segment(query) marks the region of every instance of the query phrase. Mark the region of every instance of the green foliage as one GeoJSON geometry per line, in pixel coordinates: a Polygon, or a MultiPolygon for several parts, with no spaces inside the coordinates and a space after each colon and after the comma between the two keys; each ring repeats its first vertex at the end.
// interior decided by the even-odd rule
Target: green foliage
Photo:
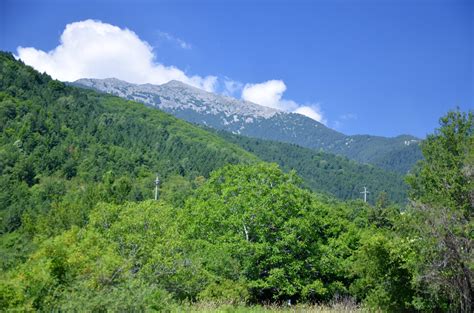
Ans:
{"type": "Polygon", "coordinates": [[[387,195],[385,192],[381,192],[378,197],[375,205],[370,207],[368,211],[368,222],[380,228],[382,227],[389,228],[393,226],[393,222],[398,219],[396,218],[400,213],[399,209],[391,204],[390,203],[387,195]]]}
{"type": "Polygon", "coordinates": [[[420,139],[407,135],[401,135],[393,138],[365,135],[357,135],[352,136],[327,150],[329,152],[344,155],[354,160],[364,163],[368,163],[383,169],[390,171],[397,172],[404,175],[411,171],[416,162],[423,158],[419,143],[420,139]],[[345,143],[349,142],[348,147],[345,143]]]}
{"type": "MultiPolygon", "coordinates": [[[[309,301],[319,301],[331,299],[337,292],[344,292],[348,282],[345,271],[339,264],[343,251],[348,248],[343,245],[343,232],[349,225],[337,215],[345,214],[336,206],[325,203],[307,191],[300,188],[301,181],[293,173],[285,174],[275,165],[258,164],[254,166],[227,166],[213,173],[207,182],[196,191],[196,196],[188,200],[179,218],[188,229],[187,238],[205,242],[223,250],[222,256],[231,251],[233,259],[237,262],[234,271],[227,272],[224,279],[245,280],[250,292],[251,298],[255,301],[270,301],[290,299],[305,299],[309,301]]],[[[208,269],[217,274],[216,269],[208,269]]]]}
{"type": "Polygon", "coordinates": [[[81,229],[74,227],[57,236],[42,240],[37,249],[24,264],[4,274],[2,288],[7,297],[2,299],[4,307],[21,309],[64,310],[82,306],[91,310],[100,310],[110,304],[113,310],[141,310],[156,305],[172,305],[172,299],[181,300],[223,301],[230,303],[297,300],[313,302],[328,301],[336,295],[346,295],[351,281],[347,258],[358,245],[358,228],[347,220],[347,215],[352,215],[355,210],[316,197],[298,186],[301,181],[293,174],[285,174],[274,165],[259,164],[252,166],[228,166],[217,171],[188,198],[183,209],[175,209],[163,202],[147,201],[139,203],[99,204],[91,211],[88,224],[81,229]],[[119,303],[111,304],[113,298],[120,299],[119,303]]]}
{"type": "Polygon", "coordinates": [[[472,185],[472,177],[465,175],[464,171],[469,167],[468,158],[472,153],[473,147],[474,125],[474,116],[472,113],[466,114],[458,111],[448,112],[446,116],[440,119],[441,128],[433,135],[428,136],[422,145],[422,149],[426,160],[420,163],[415,174],[408,177],[408,181],[411,187],[411,198],[429,205],[439,207],[443,206],[466,212],[472,211],[472,203],[470,198],[470,194],[472,185]]]}
{"type": "Polygon", "coordinates": [[[265,140],[241,136],[222,131],[216,131],[217,134],[228,141],[238,145],[244,149],[256,155],[264,161],[277,163],[286,171],[295,170],[304,180],[307,186],[316,192],[331,194],[342,200],[356,199],[361,197],[360,191],[366,186],[374,196],[368,196],[368,202],[375,204],[375,196],[382,192],[386,192],[389,200],[403,206],[407,198],[407,187],[401,174],[381,169],[371,165],[361,164],[341,156],[336,155],[301,147],[293,144],[265,140]]]}
{"type": "Polygon", "coordinates": [[[408,211],[411,221],[402,228],[404,235],[413,239],[412,248],[417,252],[410,261],[416,285],[425,290],[425,301],[420,301],[420,306],[448,308],[463,312],[471,312],[474,307],[474,284],[473,221],[474,208],[473,193],[474,115],[453,111],[440,119],[441,126],[434,135],[430,135],[422,146],[425,160],[419,164],[418,169],[408,180],[412,188],[412,197],[415,201],[408,211]]]}
{"type": "Polygon", "coordinates": [[[58,236],[43,241],[27,262],[18,267],[15,271],[8,273],[0,288],[5,296],[1,299],[2,307],[26,310],[65,310],[78,308],[95,311],[106,310],[120,311],[125,310],[140,310],[151,308],[159,310],[165,304],[172,301],[164,289],[159,287],[159,280],[152,276],[143,275],[143,269],[152,257],[154,250],[164,246],[163,238],[168,238],[167,233],[173,231],[165,227],[172,224],[171,209],[154,202],[145,202],[140,205],[127,204],[120,206],[101,204],[92,211],[89,225],[82,229],[74,227],[58,236]]]}
{"type": "Polygon", "coordinates": [[[390,234],[384,234],[383,232],[373,233],[371,232],[365,236],[361,243],[361,247],[358,249],[353,267],[353,271],[360,277],[351,287],[351,291],[366,302],[371,307],[381,309],[388,312],[397,312],[412,309],[411,303],[414,293],[411,283],[411,275],[404,260],[406,246],[390,237],[390,234]]]}
{"type": "Polygon", "coordinates": [[[369,211],[369,222],[379,228],[366,231],[355,258],[353,269],[357,278],[352,287],[352,292],[365,301],[370,306],[388,311],[399,311],[414,310],[430,312],[436,311],[447,312],[471,312],[473,307],[473,265],[474,256],[472,250],[473,234],[472,229],[473,199],[472,195],[474,135],[473,115],[455,111],[449,113],[440,120],[441,128],[425,140],[422,146],[425,159],[419,163],[416,170],[407,180],[412,188],[410,192],[413,201],[404,213],[398,216],[385,210],[380,214],[379,206],[385,201],[380,200],[376,206],[369,211]]]}

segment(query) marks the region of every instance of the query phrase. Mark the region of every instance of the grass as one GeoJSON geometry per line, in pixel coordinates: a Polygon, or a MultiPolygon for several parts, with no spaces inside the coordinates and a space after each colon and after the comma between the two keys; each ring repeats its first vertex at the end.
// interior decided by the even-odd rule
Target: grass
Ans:
{"type": "Polygon", "coordinates": [[[286,312],[301,312],[324,313],[361,313],[366,311],[360,306],[351,301],[346,301],[325,305],[311,305],[307,304],[289,305],[255,305],[233,304],[214,302],[201,302],[189,304],[184,304],[174,309],[173,312],[198,312],[202,313],[211,312],[226,312],[230,313],[249,312],[253,313],[286,312]]]}

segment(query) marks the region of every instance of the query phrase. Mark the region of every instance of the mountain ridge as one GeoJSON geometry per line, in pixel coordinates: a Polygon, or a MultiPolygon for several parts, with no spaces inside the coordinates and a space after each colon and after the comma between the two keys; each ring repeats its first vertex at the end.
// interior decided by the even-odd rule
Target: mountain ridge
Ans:
{"type": "Polygon", "coordinates": [[[112,94],[150,106],[164,111],[189,122],[246,136],[295,144],[304,147],[341,155],[362,163],[367,163],[404,174],[408,172],[416,162],[421,159],[421,151],[418,145],[421,140],[413,136],[405,134],[394,137],[388,137],[365,135],[346,135],[332,129],[310,118],[300,114],[281,111],[250,102],[208,92],[177,81],[171,81],[162,85],[144,84],[140,85],[130,83],[113,78],[105,79],[92,79],[84,78],[71,83],[76,86],[90,88],[112,94]]]}

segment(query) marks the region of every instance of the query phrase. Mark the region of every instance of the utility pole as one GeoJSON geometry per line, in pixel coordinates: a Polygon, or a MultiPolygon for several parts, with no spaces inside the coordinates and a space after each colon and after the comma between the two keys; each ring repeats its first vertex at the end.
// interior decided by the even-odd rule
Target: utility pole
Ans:
{"type": "Polygon", "coordinates": [[[158,175],[159,174],[157,174],[155,182],[155,200],[158,200],[158,189],[160,181],[158,175]]]}
{"type": "Polygon", "coordinates": [[[364,188],[364,191],[360,193],[364,194],[364,202],[367,202],[367,194],[371,192],[367,191],[367,188],[366,187],[362,187],[364,188]]]}

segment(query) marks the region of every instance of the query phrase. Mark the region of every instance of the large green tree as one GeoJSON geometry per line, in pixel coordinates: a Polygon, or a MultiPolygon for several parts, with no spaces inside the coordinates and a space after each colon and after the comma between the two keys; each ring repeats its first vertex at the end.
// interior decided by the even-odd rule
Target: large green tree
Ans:
{"type": "Polygon", "coordinates": [[[411,263],[413,268],[415,281],[426,294],[429,300],[423,305],[428,306],[434,305],[464,312],[472,312],[474,299],[473,282],[474,257],[473,250],[473,213],[474,125],[473,114],[453,111],[440,119],[441,127],[424,141],[422,148],[425,160],[421,161],[416,172],[407,179],[411,189],[412,206],[407,213],[411,219],[407,231],[412,243],[413,253],[411,263]]]}
{"type": "Polygon", "coordinates": [[[197,190],[195,197],[189,199],[180,218],[186,225],[188,238],[218,247],[230,254],[237,264],[234,272],[225,274],[226,279],[244,279],[254,301],[278,301],[289,299],[315,301],[329,300],[337,293],[344,294],[347,287],[345,261],[353,235],[345,236],[352,224],[344,222],[342,209],[334,204],[330,204],[300,187],[301,180],[293,173],[285,174],[275,165],[260,164],[252,166],[228,166],[213,173],[207,182],[197,190]]]}

